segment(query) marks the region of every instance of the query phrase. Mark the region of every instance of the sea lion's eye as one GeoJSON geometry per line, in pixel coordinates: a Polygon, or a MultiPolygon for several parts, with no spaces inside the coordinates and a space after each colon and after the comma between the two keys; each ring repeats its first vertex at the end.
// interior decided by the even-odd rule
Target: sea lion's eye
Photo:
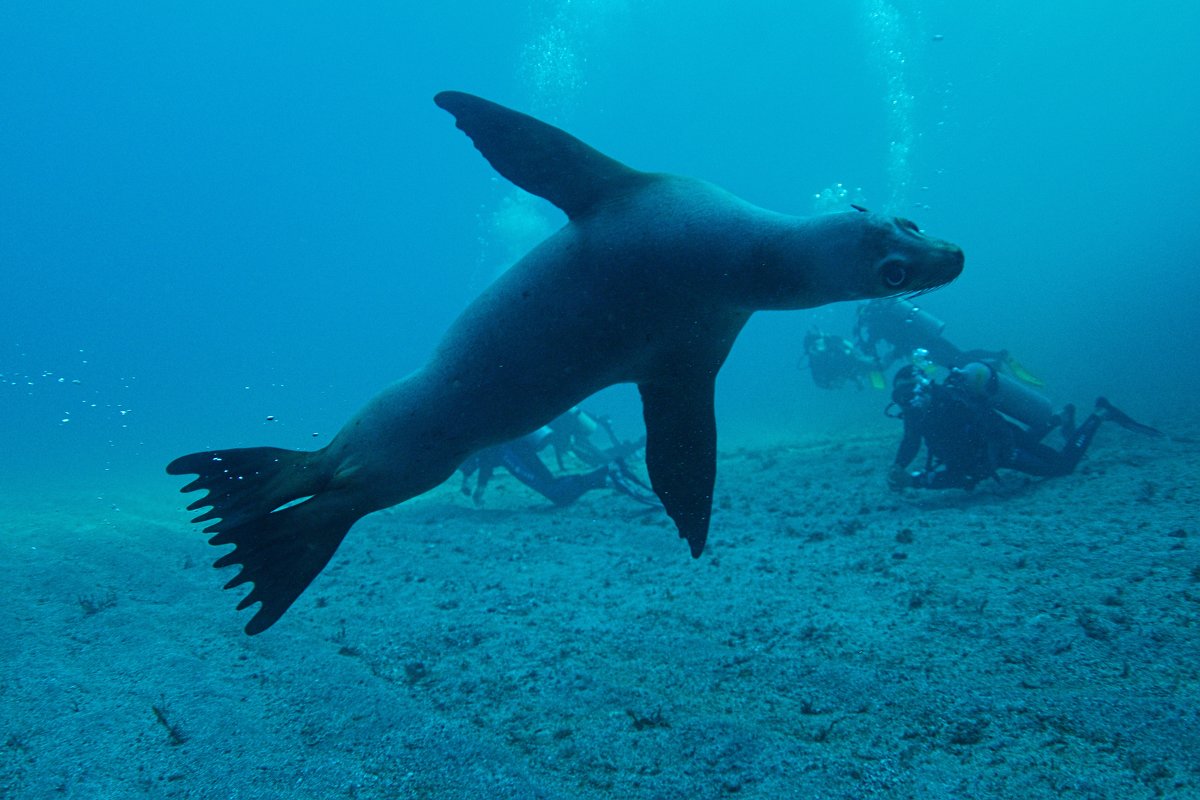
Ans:
{"type": "Polygon", "coordinates": [[[915,233],[920,233],[920,228],[918,224],[910,220],[902,218],[897,218],[897,223],[900,227],[905,228],[915,233]]]}
{"type": "Polygon", "coordinates": [[[892,289],[897,289],[901,288],[906,284],[908,277],[908,271],[905,265],[901,262],[897,260],[888,260],[882,266],[880,270],[880,274],[885,284],[892,289]]]}

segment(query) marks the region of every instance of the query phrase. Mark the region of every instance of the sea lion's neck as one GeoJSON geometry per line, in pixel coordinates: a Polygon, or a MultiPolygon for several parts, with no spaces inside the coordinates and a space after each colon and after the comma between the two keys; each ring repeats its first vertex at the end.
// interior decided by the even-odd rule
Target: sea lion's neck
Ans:
{"type": "Polygon", "coordinates": [[[734,301],[748,310],[791,310],[808,308],[839,300],[856,299],[860,289],[854,284],[858,264],[872,258],[864,250],[860,228],[846,224],[833,215],[804,218],[764,211],[756,221],[755,243],[748,252],[734,301]]]}

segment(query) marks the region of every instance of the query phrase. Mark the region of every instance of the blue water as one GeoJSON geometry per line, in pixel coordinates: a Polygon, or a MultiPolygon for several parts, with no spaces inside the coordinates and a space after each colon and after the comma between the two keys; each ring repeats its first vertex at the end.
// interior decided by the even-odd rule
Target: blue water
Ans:
{"type": "MultiPolygon", "coordinates": [[[[1086,403],[1102,391],[1162,428],[1200,389],[1194,353],[1200,297],[1198,195],[1200,7],[1193,3],[970,3],[887,0],[852,2],[566,2],[401,4],[204,3],[200,4],[18,3],[0,9],[0,402],[4,448],[0,476],[13,502],[49,486],[158,481],[169,458],[201,448],[247,445],[318,446],[376,389],[422,364],[444,328],[484,284],[562,217],[497,177],[430,97],[445,88],[466,90],[539,114],[634,167],[703,176],[765,207],[801,214],[821,211],[820,194],[902,213],[967,250],[967,267],[959,282],[924,299],[962,347],[1006,347],[1048,382],[1056,401],[1086,403]]],[[[800,337],[813,324],[848,333],[854,309],[846,306],[759,316],[744,333],[718,383],[722,444],[851,428],[880,421],[878,395],[822,393],[797,366],[800,337]]],[[[592,401],[631,432],[637,425],[636,395],[626,387],[592,401]]]]}

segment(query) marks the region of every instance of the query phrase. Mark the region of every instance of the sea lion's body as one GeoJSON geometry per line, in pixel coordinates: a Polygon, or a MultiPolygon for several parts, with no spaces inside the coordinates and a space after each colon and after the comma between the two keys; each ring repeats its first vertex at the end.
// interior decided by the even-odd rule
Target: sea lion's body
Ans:
{"type": "Polygon", "coordinates": [[[184,489],[207,488],[210,494],[190,507],[214,506],[196,520],[215,520],[212,543],[238,545],[216,565],[243,564],[243,570],[229,585],[250,581],[256,586],[239,607],[263,602],[246,631],[255,633],[272,625],[323,567],[355,519],[401,502],[441,484],[473,452],[529,433],[603,387],[624,382],[638,383],[645,404],[648,467],[653,487],[696,555],[704,548],[715,472],[715,423],[712,410],[713,381],[737,335],[755,309],[805,307],[929,288],[956,277],[963,263],[958,247],[922,236],[910,222],[855,212],[803,219],[763,210],[701,180],[633,171],[544,123],[468,95],[445,93],[437,97],[502,174],[562,207],[571,220],[487,288],[453,323],[426,366],[382,391],[351,419],[328,447],[312,454],[258,447],[193,454],[172,462],[168,472],[201,476],[184,489]]]}
{"type": "Polygon", "coordinates": [[[743,230],[758,210],[700,181],[662,179],[588,218],[572,221],[503,274],[474,301],[450,327],[427,365],[378,394],[347,424],[329,449],[331,461],[361,463],[374,477],[368,488],[381,509],[440,484],[472,452],[528,433],[604,387],[625,382],[640,384],[670,377],[681,368],[715,374],[754,308],[733,292],[749,256],[752,239],[722,234],[696,220],[713,216],[711,207],[725,201],[741,213],[716,217],[743,230]],[[422,453],[419,465],[397,454],[422,453]],[[394,425],[396,420],[410,420],[421,416],[421,424],[394,425]],[[698,193],[711,195],[699,203],[690,202],[698,193]]]}

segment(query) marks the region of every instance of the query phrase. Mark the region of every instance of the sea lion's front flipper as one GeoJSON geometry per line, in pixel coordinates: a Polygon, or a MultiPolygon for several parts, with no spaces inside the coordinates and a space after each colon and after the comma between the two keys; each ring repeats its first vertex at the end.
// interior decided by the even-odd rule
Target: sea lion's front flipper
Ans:
{"type": "Polygon", "coordinates": [[[713,377],[707,376],[693,381],[639,384],[647,433],[646,444],[646,462],[652,487],[679,530],[680,537],[687,540],[694,558],[703,552],[709,527],[716,470],[716,431],[713,377]]]}
{"type": "Polygon", "coordinates": [[[455,116],[457,126],[469,136],[477,148],[499,173],[516,185],[553,203],[573,219],[585,213],[603,198],[649,176],[601,153],[578,139],[555,127],[527,115],[469,94],[445,90],[434,97],[435,103],[455,116]]]}

